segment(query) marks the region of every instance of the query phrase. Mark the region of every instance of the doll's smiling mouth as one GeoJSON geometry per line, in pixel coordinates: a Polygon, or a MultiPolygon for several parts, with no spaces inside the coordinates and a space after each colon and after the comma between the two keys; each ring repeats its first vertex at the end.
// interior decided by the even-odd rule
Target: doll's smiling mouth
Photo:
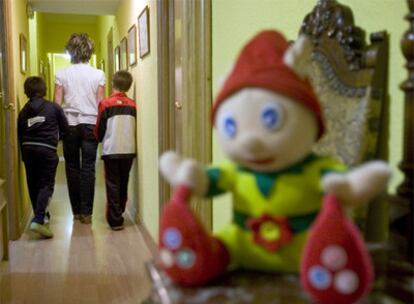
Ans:
{"type": "Polygon", "coordinates": [[[270,163],[274,161],[274,158],[266,158],[262,159],[249,159],[245,161],[252,164],[261,165],[270,163]]]}

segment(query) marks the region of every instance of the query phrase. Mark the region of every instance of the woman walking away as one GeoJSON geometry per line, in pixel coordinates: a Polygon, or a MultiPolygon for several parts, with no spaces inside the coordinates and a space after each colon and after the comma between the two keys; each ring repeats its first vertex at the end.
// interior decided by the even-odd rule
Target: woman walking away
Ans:
{"type": "Polygon", "coordinates": [[[105,75],[103,71],[93,68],[88,63],[94,51],[93,42],[86,33],[76,33],[71,35],[67,43],[66,48],[70,55],[72,64],[68,67],[57,72],[55,76],[55,102],[61,104],[69,124],[69,133],[63,142],[63,148],[69,195],[74,219],[79,219],[82,223],[90,224],[92,219],[95,181],[95,167],[97,143],[93,133],[97,117],[99,101],[104,97],[105,75]]]}

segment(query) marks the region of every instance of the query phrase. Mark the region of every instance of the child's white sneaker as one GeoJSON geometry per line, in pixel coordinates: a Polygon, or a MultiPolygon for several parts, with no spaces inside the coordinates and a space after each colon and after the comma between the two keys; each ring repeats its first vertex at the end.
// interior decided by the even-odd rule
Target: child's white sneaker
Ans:
{"type": "Polygon", "coordinates": [[[51,238],[53,237],[53,233],[48,226],[43,224],[44,225],[34,222],[32,222],[30,226],[30,230],[38,233],[43,236],[47,238],[51,238]]]}

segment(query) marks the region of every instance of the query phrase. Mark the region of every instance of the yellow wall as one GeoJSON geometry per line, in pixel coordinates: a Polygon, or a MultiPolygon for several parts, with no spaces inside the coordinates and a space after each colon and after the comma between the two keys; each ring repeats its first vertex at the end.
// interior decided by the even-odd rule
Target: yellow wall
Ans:
{"type": "Polygon", "coordinates": [[[157,81],[156,22],[156,0],[125,0],[120,2],[120,5],[116,13],[115,18],[108,16],[100,17],[98,23],[100,28],[99,33],[101,40],[101,52],[106,62],[107,35],[111,26],[113,26],[114,34],[114,46],[118,45],[121,39],[127,35],[128,30],[133,24],[137,24],[137,17],[145,6],[148,5],[150,14],[150,54],[143,58],[137,58],[138,64],[129,69],[133,76],[135,81],[129,93],[130,97],[136,100],[138,109],[137,118],[137,125],[138,161],[135,170],[132,174],[137,174],[138,177],[133,186],[138,194],[139,210],[138,214],[153,237],[157,240],[159,211],[158,204],[158,133],[158,104],[157,81]]]}
{"type": "Polygon", "coordinates": [[[94,40],[97,59],[99,60],[101,47],[98,32],[98,16],[63,14],[41,13],[35,13],[36,23],[35,27],[37,38],[36,40],[37,44],[37,59],[35,64],[38,66],[41,59],[47,73],[46,78],[48,89],[48,93],[47,97],[52,100],[53,96],[54,80],[54,68],[52,60],[53,57],[48,56],[48,54],[61,54],[65,52],[65,46],[67,41],[72,33],[81,32],[85,32],[94,40]]]}
{"type": "Polygon", "coordinates": [[[38,43],[37,23],[38,23],[37,13],[35,13],[33,18],[29,19],[29,31],[30,59],[29,58],[30,65],[30,74],[33,75],[38,75],[38,44],[38,43]]]}
{"type": "MultiPolygon", "coordinates": [[[[213,60],[213,92],[217,93],[220,81],[233,64],[240,49],[253,34],[262,29],[273,28],[282,31],[288,39],[296,39],[304,16],[311,11],[317,0],[262,0],[258,1],[246,0],[212,0],[213,60]]],[[[400,41],[402,34],[408,27],[408,23],[402,19],[408,11],[405,1],[385,0],[339,0],[340,3],[350,6],[353,10],[355,23],[369,33],[386,29],[390,34],[390,58],[389,91],[391,96],[390,121],[390,162],[394,169],[394,177],[391,184],[391,191],[394,191],[395,187],[401,180],[401,174],[397,169],[397,165],[401,158],[402,144],[403,96],[398,86],[407,77],[403,64],[403,60],[400,49],[400,41]]],[[[218,229],[228,222],[230,217],[230,197],[214,199],[214,229],[218,229]]],[[[214,162],[218,162],[224,158],[219,147],[214,138],[213,149],[213,156],[214,162]]]]}
{"type": "Polygon", "coordinates": [[[41,58],[47,53],[64,53],[65,44],[72,33],[81,32],[85,32],[94,40],[96,51],[98,58],[100,53],[100,47],[97,22],[98,17],[94,16],[90,16],[67,14],[38,13],[40,25],[39,34],[42,38],[40,49],[42,53],[41,58]]]}
{"type": "Polygon", "coordinates": [[[20,34],[23,34],[26,39],[27,43],[27,52],[30,48],[29,32],[29,28],[28,19],[26,15],[26,8],[27,0],[20,0],[18,1],[12,1],[12,18],[13,46],[13,64],[14,72],[15,88],[17,99],[19,103],[20,108],[26,101],[26,97],[24,94],[23,85],[25,78],[30,72],[30,60],[29,63],[29,70],[26,74],[20,73],[20,34]]]}
{"type": "MultiPolygon", "coordinates": [[[[107,15],[109,16],[99,16],[98,19],[98,32],[100,44],[101,48],[100,47],[101,59],[104,59],[105,65],[105,69],[106,77],[107,81],[109,79],[108,70],[108,57],[107,40],[108,34],[112,26],[113,27],[115,23],[115,16],[110,15],[112,16],[107,15]]],[[[106,89],[107,90],[106,95],[108,95],[111,93],[109,92],[110,86],[108,85],[107,84],[106,89]]],[[[114,40],[114,44],[115,46],[115,42],[114,40]]]]}

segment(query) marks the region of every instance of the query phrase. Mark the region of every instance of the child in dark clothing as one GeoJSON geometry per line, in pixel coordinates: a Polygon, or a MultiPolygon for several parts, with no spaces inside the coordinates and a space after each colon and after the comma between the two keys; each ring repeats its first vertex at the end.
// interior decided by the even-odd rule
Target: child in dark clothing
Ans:
{"type": "Polygon", "coordinates": [[[46,94],[46,85],[43,79],[39,77],[28,77],[24,84],[24,91],[29,100],[18,115],[18,139],[22,154],[22,159],[25,164],[28,188],[34,214],[30,227],[31,230],[36,232],[45,237],[50,238],[54,236],[44,219],[49,217],[46,211],[49,202],[52,196],[54,189],[56,171],[59,159],[57,153],[57,147],[58,141],[66,135],[68,128],[68,124],[62,109],[59,105],[48,101],[43,98],[46,94]]]}
{"type": "Polygon", "coordinates": [[[136,156],[136,106],[134,100],[127,97],[126,93],[131,86],[133,80],[131,74],[126,71],[117,71],[113,77],[113,89],[110,97],[102,100],[99,104],[98,115],[95,131],[95,135],[98,141],[102,143],[102,152],[101,157],[104,161],[105,171],[105,179],[107,198],[107,207],[106,216],[109,226],[114,230],[122,230],[124,219],[122,215],[125,210],[127,198],[129,174],[133,161],[136,156]]]}

